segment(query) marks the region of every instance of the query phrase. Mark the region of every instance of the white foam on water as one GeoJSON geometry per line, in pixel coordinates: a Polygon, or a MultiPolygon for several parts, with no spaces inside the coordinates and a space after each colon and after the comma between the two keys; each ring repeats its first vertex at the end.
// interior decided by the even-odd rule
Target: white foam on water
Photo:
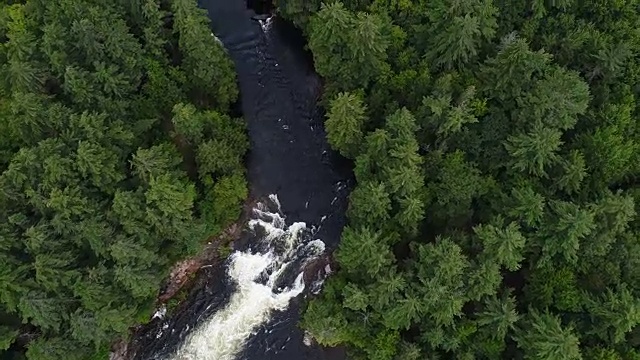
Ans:
{"type": "Polygon", "coordinates": [[[309,334],[306,330],[304,334],[303,341],[304,345],[309,346],[310,346],[313,344],[314,340],[310,333],[309,334]]]}
{"type": "Polygon", "coordinates": [[[152,320],[158,318],[158,319],[162,319],[165,317],[167,310],[165,305],[164,304],[159,308],[158,308],[152,317],[152,320]]]}
{"type": "Polygon", "coordinates": [[[270,210],[265,204],[259,204],[254,211],[255,218],[248,223],[250,228],[264,235],[259,241],[269,250],[264,253],[253,253],[249,250],[242,252],[237,251],[232,254],[228,262],[227,275],[237,283],[237,288],[226,307],[220,310],[197,327],[188,337],[172,358],[176,360],[234,360],[248,338],[263,324],[267,322],[274,311],[286,309],[291,299],[299,295],[305,288],[302,269],[307,262],[324,252],[324,243],[319,240],[309,241],[305,223],[298,222],[287,227],[281,214],[279,200],[273,195],[269,198],[275,209],[270,210]],[[277,288],[282,276],[298,260],[304,260],[300,266],[298,276],[283,289],[277,288]],[[301,254],[306,259],[297,259],[301,254]]]}
{"type": "Polygon", "coordinates": [[[221,45],[226,49],[224,46],[224,45],[220,39],[212,32],[211,31],[211,36],[213,37],[215,41],[221,45]]]}
{"type": "Polygon", "coordinates": [[[269,32],[272,26],[273,16],[271,16],[266,19],[267,20],[259,20],[261,26],[263,31],[265,32],[269,32]]]}

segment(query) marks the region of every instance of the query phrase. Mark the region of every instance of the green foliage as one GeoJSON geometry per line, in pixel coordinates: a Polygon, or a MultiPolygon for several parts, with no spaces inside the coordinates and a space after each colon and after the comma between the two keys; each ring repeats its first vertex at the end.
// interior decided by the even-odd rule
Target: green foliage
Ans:
{"type": "Polygon", "coordinates": [[[286,18],[291,19],[292,22],[299,27],[306,30],[309,22],[310,17],[313,13],[317,12],[321,4],[321,0],[273,0],[273,2],[279,12],[285,15],[286,18]]]}
{"type": "Polygon", "coordinates": [[[435,243],[417,245],[414,251],[416,258],[412,265],[412,271],[417,281],[424,285],[416,290],[422,294],[422,310],[430,321],[438,326],[451,325],[455,317],[460,315],[464,304],[464,297],[463,293],[465,288],[464,273],[470,266],[468,259],[462,252],[461,248],[451,240],[446,239],[436,239],[435,243]]]}
{"type": "Polygon", "coordinates": [[[427,126],[429,130],[444,138],[454,134],[460,132],[465,124],[477,123],[476,108],[479,104],[475,98],[475,89],[472,85],[466,89],[454,100],[451,87],[452,77],[448,74],[437,80],[435,86],[433,93],[429,96],[423,98],[421,112],[424,116],[423,120],[427,126]]]}
{"type": "Polygon", "coordinates": [[[235,82],[235,76],[233,64],[226,54],[222,44],[217,41],[214,36],[204,36],[210,31],[206,11],[197,7],[197,3],[192,0],[171,0],[171,11],[174,15],[174,31],[179,37],[178,45],[182,56],[182,62],[181,66],[184,70],[187,81],[185,85],[199,103],[213,103],[216,108],[226,111],[237,96],[238,92],[235,82]]]}
{"type": "Polygon", "coordinates": [[[579,347],[579,339],[573,332],[573,328],[563,328],[559,319],[548,313],[540,313],[532,309],[528,312],[528,317],[524,322],[520,334],[516,335],[516,340],[518,344],[523,350],[525,359],[543,359],[547,360],[564,359],[582,359],[579,347]]]}
{"type": "Polygon", "coordinates": [[[73,360],[80,360],[88,358],[91,353],[91,349],[80,345],[80,344],[66,337],[50,337],[46,338],[42,337],[30,342],[26,353],[27,359],[44,360],[48,359],[63,358],[73,360]]]}
{"type": "Polygon", "coordinates": [[[432,180],[429,185],[429,190],[433,203],[433,216],[439,218],[451,219],[460,218],[467,219],[471,217],[472,213],[472,204],[475,199],[485,194],[489,185],[489,180],[482,177],[481,173],[476,167],[465,160],[465,155],[463,151],[459,150],[448,154],[444,159],[438,159],[435,157],[441,157],[441,153],[435,152],[431,155],[435,158],[431,162],[439,164],[435,181],[432,180]]]}
{"type": "Polygon", "coordinates": [[[373,278],[379,274],[387,267],[393,263],[394,258],[388,246],[392,239],[382,237],[380,232],[373,232],[367,228],[363,228],[356,230],[348,227],[345,228],[342,236],[343,244],[336,255],[337,259],[342,265],[344,270],[356,274],[373,278]],[[366,247],[361,245],[366,244],[366,247]]]}
{"type": "Polygon", "coordinates": [[[508,137],[505,147],[513,159],[512,167],[520,171],[526,172],[531,175],[542,177],[546,177],[546,168],[554,164],[558,161],[557,151],[563,143],[561,139],[561,132],[541,125],[537,125],[528,133],[516,134],[518,135],[508,137]]]}
{"type": "Polygon", "coordinates": [[[330,145],[353,160],[357,185],[349,198],[348,221],[336,257],[339,267],[325,293],[310,302],[302,325],[327,345],[346,345],[353,359],[474,359],[638,359],[640,280],[639,220],[634,205],[640,198],[638,98],[640,38],[640,13],[637,1],[519,1],[489,0],[455,1],[354,0],[319,2],[276,1],[279,11],[305,30],[318,72],[326,81],[327,128],[330,145]]]}
{"type": "Polygon", "coordinates": [[[354,157],[363,140],[363,128],[367,118],[365,114],[366,108],[362,100],[359,96],[347,93],[339,93],[337,97],[331,102],[327,115],[327,119],[325,123],[327,134],[327,139],[330,145],[346,157],[354,157]]]}
{"type": "Polygon", "coordinates": [[[526,240],[519,230],[519,226],[513,222],[503,228],[490,225],[480,225],[474,228],[474,232],[483,244],[485,253],[491,257],[495,257],[496,261],[510,271],[514,271],[518,270],[523,259],[523,251],[526,240]]]}
{"type": "Polygon", "coordinates": [[[516,309],[516,302],[514,298],[510,296],[503,296],[499,298],[495,296],[484,298],[482,310],[478,312],[477,322],[478,326],[486,329],[486,335],[501,341],[506,337],[509,332],[515,329],[515,325],[520,318],[516,309]]]}
{"type": "Polygon", "coordinates": [[[17,329],[5,326],[1,326],[3,327],[0,327],[0,351],[7,350],[10,346],[19,332],[19,330],[17,329]]]}
{"type": "Polygon", "coordinates": [[[0,358],[16,338],[24,331],[38,335],[26,345],[26,359],[105,359],[113,339],[128,336],[130,327],[149,318],[162,281],[175,261],[198,251],[202,242],[236,220],[247,191],[242,160],[248,145],[243,122],[226,114],[237,95],[234,70],[221,45],[211,36],[207,18],[193,0],[126,2],[123,7],[117,2],[69,0],[51,2],[33,0],[0,4],[0,248],[0,358]]]}
{"type": "Polygon", "coordinates": [[[385,70],[385,65],[387,42],[383,32],[385,26],[383,18],[377,15],[364,13],[355,14],[349,11],[340,2],[322,5],[320,10],[311,18],[309,26],[309,48],[313,51],[316,69],[319,74],[332,80],[332,84],[337,89],[342,90],[355,89],[359,87],[365,87],[380,74],[385,70]]]}
{"type": "Polygon", "coordinates": [[[390,218],[391,202],[389,193],[386,190],[384,184],[380,183],[368,182],[363,181],[360,186],[353,190],[350,196],[350,203],[348,213],[352,223],[358,225],[365,225],[369,223],[377,227],[381,227],[390,218]]]}
{"type": "Polygon", "coordinates": [[[427,25],[421,26],[416,35],[428,39],[424,48],[428,49],[426,55],[435,65],[450,68],[456,65],[463,65],[477,56],[483,41],[490,40],[495,35],[497,10],[490,0],[477,0],[462,2],[457,2],[448,0],[432,1],[425,7],[425,16],[428,20],[427,25]]]}
{"type": "Polygon", "coordinates": [[[242,209],[241,204],[248,195],[248,188],[245,177],[240,173],[230,175],[222,176],[211,186],[209,186],[199,204],[199,210],[207,225],[209,234],[216,234],[223,230],[223,226],[231,223],[239,217],[242,209]]]}

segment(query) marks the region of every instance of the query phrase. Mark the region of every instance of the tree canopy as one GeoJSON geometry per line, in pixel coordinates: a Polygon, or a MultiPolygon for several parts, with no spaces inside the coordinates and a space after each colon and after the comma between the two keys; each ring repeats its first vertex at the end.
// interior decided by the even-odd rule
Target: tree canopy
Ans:
{"type": "Polygon", "coordinates": [[[353,161],[357,185],[350,197],[349,221],[335,256],[339,269],[327,282],[324,293],[309,302],[302,324],[322,345],[347,345],[350,359],[403,360],[410,359],[640,359],[640,223],[634,203],[640,202],[640,106],[640,60],[640,4],[636,1],[533,1],[473,0],[395,1],[371,0],[315,1],[276,1],[280,13],[298,25],[306,36],[319,74],[325,78],[326,127],[330,145],[353,161]]]}
{"type": "Polygon", "coordinates": [[[247,190],[242,159],[248,145],[243,121],[229,115],[238,93],[233,65],[221,45],[211,34],[207,17],[194,0],[131,0],[102,1],[74,0],[1,1],[0,10],[0,337],[0,357],[20,357],[25,347],[27,360],[106,359],[111,341],[118,337],[126,337],[131,326],[148,319],[163,279],[174,262],[196,252],[206,239],[217,234],[237,218],[247,190]]]}

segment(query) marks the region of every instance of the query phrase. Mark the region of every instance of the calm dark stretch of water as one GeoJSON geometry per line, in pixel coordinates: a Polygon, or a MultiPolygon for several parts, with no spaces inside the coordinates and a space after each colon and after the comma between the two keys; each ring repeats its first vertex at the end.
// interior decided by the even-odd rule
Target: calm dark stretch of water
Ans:
{"type": "MultiPolygon", "coordinates": [[[[301,221],[317,228],[314,237],[322,240],[330,251],[336,248],[345,219],[346,202],[351,177],[350,165],[329,149],[322,126],[323,114],[317,103],[321,89],[320,79],[314,72],[310,59],[304,51],[301,36],[290,24],[276,18],[266,21],[258,21],[253,10],[247,10],[244,0],[200,0],[199,5],[207,11],[212,23],[212,30],[225,46],[235,64],[240,88],[242,113],[247,122],[252,147],[247,160],[248,174],[253,197],[262,198],[270,194],[277,194],[288,223],[301,221]]],[[[132,344],[137,349],[135,358],[141,360],[160,359],[172,353],[195,327],[227,304],[235,289],[235,284],[226,277],[224,265],[202,269],[198,275],[198,284],[179,312],[167,319],[153,321],[140,330],[132,344]]],[[[301,296],[292,301],[288,310],[273,314],[272,318],[251,336],[237,358],[243,360],[335,360],[343,358],[342,352],[303,345],[303,333],[298,327],[301,296]]],[[[250,247],[255,240],[249,234],[238,243],[238,248],[250,247]]]]}

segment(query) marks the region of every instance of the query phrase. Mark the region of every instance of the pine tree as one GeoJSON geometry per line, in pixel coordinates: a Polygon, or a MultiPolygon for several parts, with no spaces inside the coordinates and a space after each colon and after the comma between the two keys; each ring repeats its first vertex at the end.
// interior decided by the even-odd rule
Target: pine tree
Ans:
{"type": "Polygon", "coordinates": [[[362,13],[354,14],[348,11],[340,1],[328,4],[323,4],[318,12],[312,16],[308,27],[309,37],[309,47],[314,54],[314,61],[316,69],[321,76],[330,77],[336,90],[350,90],[367,87],[376,76],[384,71],[386,64],[386,51],[388,44],[382,31],[384,26],[383,21],[378,15],[362,13]]]}
{"type": "Polygon", "coordinates": [[[519,269],[524,258],[523,253],[526,241],[526,238],[520,233],[518,225],[513,222],[506,226],[479,225],[474,228],[475,233],[482,243],[484,248],[484,252],[490,257],[495,257],[497,261],[509,271],[515,271],[519,269]]]}
{"type": "Polygon", "coordinates": [[[435,244],[417,245],[415,251],[416,257],[412,262],[413,273],[420,286],[420,293],[422,312],[438,326],[451,325],[454,321],[454,317],[462,315],[462,308],[466,300],[463,294],[464,290],[464,283],[463,274],[470,265],[468,260],[458,245],[446,238],[437,240],[435,244]]]}
{"type": "Polygon", "coordinates": [[[483,300],[482,310],[478,314],[477,325],[488,328],[486,332],[493,338],[502,340],[514,329],[520,317],[516,309],[516,303],[514,298],[507,293],[499,297],[495,296],[487,297],[483,300]]]}
{"type": "Polygon", "coordinates": [[[540,177],[547,177],[547,167],[555,164],[558,160],[557,152],[563,143],[561,139],[562,132],[554,129],[545,127],[539,123],[535,123],[530,132],[519,134],[509,137],[504,145],[507,150],[513,159],[513,165],[517,170],[540,177]]]}
{"type": "Polygon", "coordinates": [[[572,327],[563,327],[559,319],[547,312],[539,312],[534,309],[529,309],[528,315],[519,331],[519,334],[514,338],[518,343],[519,347],[523,350],[525,359],[559,360],[568,359],[581,359],[579,338],[574,334],[572,327]]]}
{"type": "Polygon", "coordinates": [[[327,119],[325,122],[325,127],[327,131],[327,139],[331,146],[336,149],[345,157],[354,158],[358,153],[361,144],[363,140],[363,128],[367,120],[366,113],[366,107],[361,98],[357,95],[346,93],[339,93],[336,98],[332,100],[327,115],[327,119]]]}
{"type": "Polygon", "coordinates": [[[340,247],[336,254],[336,258],[343,268],[347,271],[354,274],[360,274],[373,278],[393,263],[394,257],[389,248],[390,239],[381,233],[372,231],[366,227],[357,229],[346,227],[343,232],[340,247]]]}

